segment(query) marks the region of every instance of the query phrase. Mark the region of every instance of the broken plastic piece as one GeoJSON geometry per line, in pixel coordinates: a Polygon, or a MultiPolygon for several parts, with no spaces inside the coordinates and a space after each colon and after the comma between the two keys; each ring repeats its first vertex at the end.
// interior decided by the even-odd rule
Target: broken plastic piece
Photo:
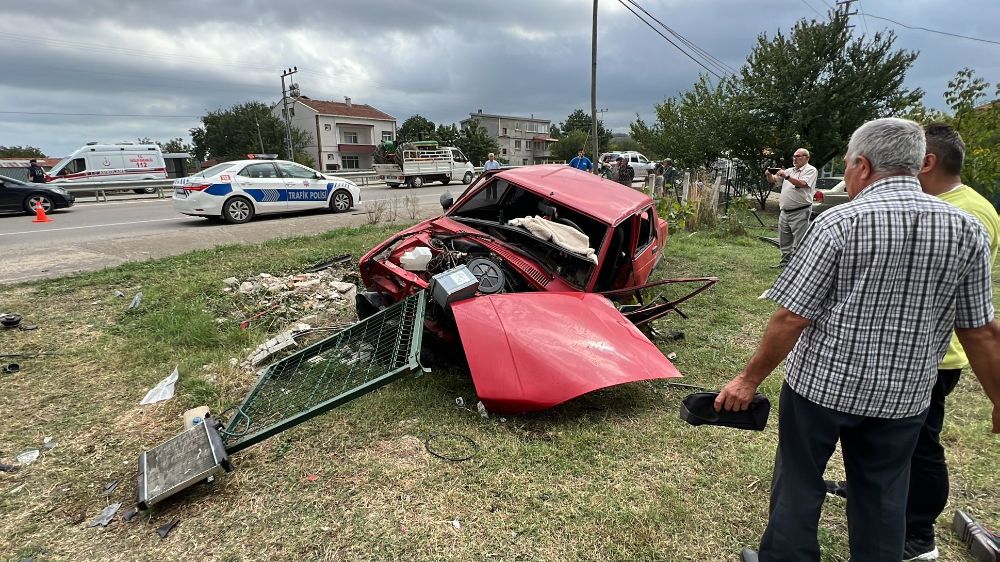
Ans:
{"type": "Polygon", "coordinates": [[[30,331],[35,330],[39,327],[38,326],[37,324],[21,324],[18,329],[25,331],[30,331]]]}
{"type": "Polygon", "coordinates": [[[112,520],[122,504],[121,502],[116,502],[104,508],[99,516],[92,521],[87,527],[107,526],[112,520]]]}
{"type": "Polygon", "coordinates": [[[480,401],[478,402],[477,403],[477,410],[480,415],[484,419],[489,417],[488,411],[487,410],[484,404],[480,401]]]}
{"type": "Polygon", "coordinates": [[[120,481],[117,479],[111,481],[106,484],[103,491],[103,495],[107,496],[111,494],[117,487],[120,481]]]}
{"type": "Polygon", "coordinates": [[[142,301],[143,295],[141,291],[135,295],[128,308],[133,309],[137,308],[142,301]]]}
{"type": "Polygon", "coordinates": [[[17,471],[19,468],[19,466],[15,465],[4,464],[0,463],[0,472],[8,472],[12,473],[17,471]]]}
{"type": "Polygon", "coordinates": [[[114,295],[117,298],[123,298],[126,296],[125,295],[122,291],[118,290],[115,290],[114,295]]]}
{"type": "Polygon", "coordinates": [[[161,539],[165,539],[175,526],[179,523],[179,519],[176,518],[168,523],[156,529],[156,533],[160,536],[161,539]]]}
{"type": "Polygon", "coordinates": [[[132,507],[124,513],[123,518],[125,522],[130,522],[138,513],[138,508],[132,507]]]}
{"type": "Polygon", "coordinates": [[[30,449],[16,455],[16,459],[20,464],[25,465],[29,465],[35,462],[40,456],[40,451],[37,449],[30,449]]]}
{"type": "Polygon", "coordinates": [[[174,387],[179,375],[178,369],[176,366],[172,373],[167,377],[162,380],[153,388],[148,391],[140,403],[140,405],[146,405],[167,400],[173,397],[174,393],[174,387]]]}
{"type": "Polygon", "coordinates": [[[45,437],[43,440],[43,444],[44,448],[48,449],[52,449],[56,447],[57,447],[58,444],[50,437],[45,437]]]}
{"type": "Polygon", "coordinates": [[[304,270],[307,273],[314,273],[330,267],[334,265],[348,263],[351,258],[351,253],[345,253],[343,254],[322,262],[320,262],[304,270]]]}

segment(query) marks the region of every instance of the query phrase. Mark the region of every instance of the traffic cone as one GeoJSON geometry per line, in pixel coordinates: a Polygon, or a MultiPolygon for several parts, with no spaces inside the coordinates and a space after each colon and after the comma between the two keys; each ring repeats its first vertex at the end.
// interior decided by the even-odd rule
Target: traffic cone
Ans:
{"type": "Polygon", "coordinates": [[[40,202],[36,202],[36,208],[35,206],[36,216],[32,222],[40,223],[49,222],[54,222],[46,214],[43,207],[40,202]]]}

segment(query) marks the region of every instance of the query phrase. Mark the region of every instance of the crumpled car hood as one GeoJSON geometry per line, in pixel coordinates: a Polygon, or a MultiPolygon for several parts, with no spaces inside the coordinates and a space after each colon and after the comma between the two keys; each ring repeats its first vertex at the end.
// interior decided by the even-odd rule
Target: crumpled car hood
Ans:
{"type": "Polygon", "coordinates": [[[491,412],[512,414],[542,410],[595,390],[634,381],[681,377],[680,373],[660,351],[604,297],[593,293],[520,293],[480,296],[451,304],[479,399],[491,412]]]}

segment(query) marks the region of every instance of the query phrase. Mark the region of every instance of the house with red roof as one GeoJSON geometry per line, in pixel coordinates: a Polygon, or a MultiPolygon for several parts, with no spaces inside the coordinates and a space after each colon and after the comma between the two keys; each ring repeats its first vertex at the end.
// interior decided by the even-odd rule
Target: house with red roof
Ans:
{"type": "MultiPolygon", "coordinates": [[[[289,109],[293,127],[309,132],[314,138],[314,146],[310,147],[310,153],[316,160],[316,168],[322,171],[353,170],[364,170],[373,168],[373,156],[378,144],[387,140],[391,141],[396,139],[396,118],[369,105],[353,103],[350,97],[345,97],[343,102],[315,100],[306,96],[289,99],[289,109]]],[[[279,101],[273,108],[274,115],[283,120],[284,105],[279,101]]]]}

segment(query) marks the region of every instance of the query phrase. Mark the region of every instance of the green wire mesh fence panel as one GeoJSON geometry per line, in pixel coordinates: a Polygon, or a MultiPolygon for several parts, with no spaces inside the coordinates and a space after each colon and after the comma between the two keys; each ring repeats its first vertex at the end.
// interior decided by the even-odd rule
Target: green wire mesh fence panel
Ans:
{"type": "Polygon", "coordinates": [[[426,294],[422,291],[350,327],[267,367],[245,399],[232,416],[222,433],[228,453],[236,452],[376,389],[417,368],[421,342],[426,294]]]}

